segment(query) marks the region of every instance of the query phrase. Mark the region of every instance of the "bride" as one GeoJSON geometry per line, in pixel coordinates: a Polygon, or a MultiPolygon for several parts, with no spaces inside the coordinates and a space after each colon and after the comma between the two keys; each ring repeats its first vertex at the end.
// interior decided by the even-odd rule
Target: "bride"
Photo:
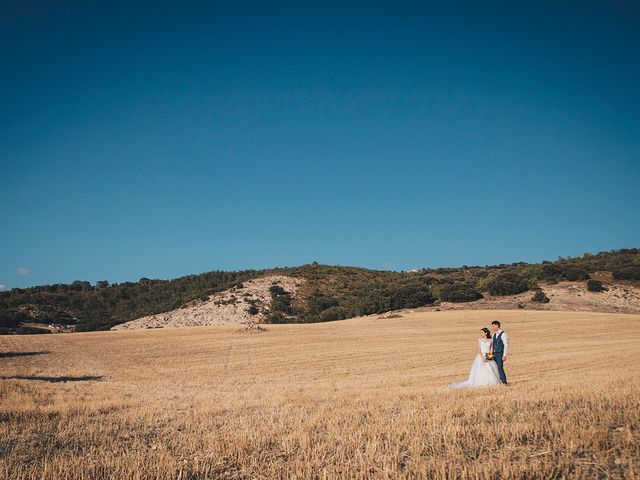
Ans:
{"type": "Polygon", "coordinates": [[[493,355],[493,343],[490,332],[487,328],[482,328],[480,337],[478,340],[478,352],[472,365],[468,379],[464,381],[451,383],[447,388],[450,389],[457,389],[471,387],[487,386],[501,384],[500,380],[497,365],[494,360],[486,360],[485,355],[489,354],[493,355]]]}

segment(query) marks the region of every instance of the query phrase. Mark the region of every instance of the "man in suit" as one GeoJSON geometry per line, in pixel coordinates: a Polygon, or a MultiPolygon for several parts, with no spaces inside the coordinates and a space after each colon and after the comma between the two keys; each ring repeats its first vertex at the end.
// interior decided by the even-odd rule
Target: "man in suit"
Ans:
{"type": "Polygon", "coordinates": [[[493,332],[493,352],[498,369],[500,379],[502,383],[506,385],[507,383],[506,375],[504,371],[504,363],[507,359],[509,346],[508,341],[509,341],[507,333],[502,330],[500,322],[498,320],[494,320],[491,324],[491,328],[493,332]]]}

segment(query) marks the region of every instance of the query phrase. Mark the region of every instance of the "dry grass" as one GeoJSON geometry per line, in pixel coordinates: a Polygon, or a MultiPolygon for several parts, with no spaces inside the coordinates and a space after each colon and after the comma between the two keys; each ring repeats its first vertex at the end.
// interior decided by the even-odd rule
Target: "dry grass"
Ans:
{"type": "Polygon", "coordinates": [[[262,335],[247,335],[230,326],[32,336],[0,337],[0,475],[12,479],[111,478],[162,479],[243,478],[632,478],[640,474],[640,315],[515,311],[452,311],[404,314],[402,318],[370,318],[311,325],[272,325],[262,335]],[[447,393],[442,387],[466,376],[474,355],[476,331],[496,317],[503,319],[514,346],[506,371],[513,385],[447,393]],[[9,352],[42,352],[20,356],[9,352]]]}

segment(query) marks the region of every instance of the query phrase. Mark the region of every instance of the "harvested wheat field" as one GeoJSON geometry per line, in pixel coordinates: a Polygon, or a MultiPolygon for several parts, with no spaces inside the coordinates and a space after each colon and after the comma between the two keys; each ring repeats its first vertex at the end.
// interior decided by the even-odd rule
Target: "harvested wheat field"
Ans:
{"type": "Polygon", "coordinates": [[[603,313],[493,310],[404,313],[400,318],[361,318],[321,324],[267,326],[267,332],[256,334],[239,333],[238,326],[194,327],[49,335],[0,337],[0,475],[12,479],[52,479],[359,478],[503,478],[634,478],[640,474],[640,315],[603,313]],[[505,369],[512,385],[463,391],[444,391],[448,382],[465,379],[475,354],[477,331],[497,317],[510,335],[511,353],[505,369]]]}

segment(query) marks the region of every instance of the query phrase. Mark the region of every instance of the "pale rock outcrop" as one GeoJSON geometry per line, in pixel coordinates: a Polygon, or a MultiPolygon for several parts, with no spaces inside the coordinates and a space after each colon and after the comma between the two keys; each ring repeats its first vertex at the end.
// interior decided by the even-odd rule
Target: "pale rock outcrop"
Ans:
{"type": "Polygon", "coordinates": [[[261,322],[271,306],[271,295],[269,288],[273,285],[278,285],[291,294],[295,302],[297,293],[304,280],[299,278],[281,275],[271,275],[244,282],[242,288],[234,287],[228,290],[214,294],[207,300],[197,300],[175,310],[143,317],[112,327],[112,330],[126,330],[171,327],[237,324],[253,322],[261,322]],[[249,313],[250,305],[254,305],[259,309],[259,313],[255,315],[249,313]]]}

